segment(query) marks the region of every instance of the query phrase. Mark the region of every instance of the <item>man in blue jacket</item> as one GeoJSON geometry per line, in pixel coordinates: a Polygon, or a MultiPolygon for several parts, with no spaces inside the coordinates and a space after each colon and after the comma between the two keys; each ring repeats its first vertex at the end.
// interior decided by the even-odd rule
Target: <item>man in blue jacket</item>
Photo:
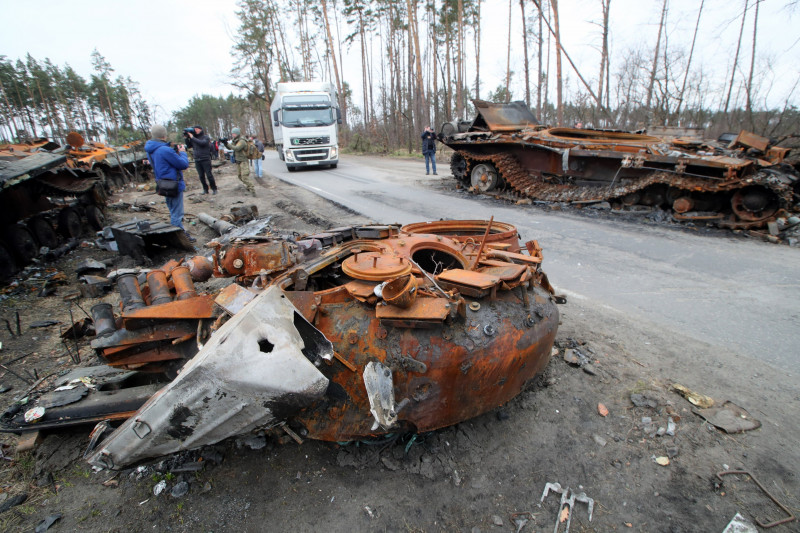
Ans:
{"type": "MultiPolygon", "coordinates": [[[[167,129],[161,125],[154,125],[151,129],[151,135],[152,139],[147,141],[145,148],[155,174],[156,182],[163,180],[178,180],[178,193],[175,197],[164,196],[170,213],[171,224],[186,231],[182,223],[184,213],[183,198],[183,192],[185,188],[182,171],[188,168],[188,157],[184,145],[178,145],[177,152],[167,141],[167,129]]],[[[186,232],[191,242],[196,240],[186,232]]]]}

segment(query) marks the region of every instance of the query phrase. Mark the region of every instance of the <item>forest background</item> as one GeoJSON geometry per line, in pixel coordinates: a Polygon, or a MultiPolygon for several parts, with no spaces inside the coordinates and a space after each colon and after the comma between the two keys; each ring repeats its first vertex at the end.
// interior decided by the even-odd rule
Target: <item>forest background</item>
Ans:
{"type": "MultiPolygon", "coordinates": [[[[641,4],[654,13],[656,23],[636,29],[642,34],[634,46],[613,47],[618,0],[598,0],[588,3],[592,12],[561,11],[558,0],[509,0],[507,4],[482,0],[239,0],[236,4],[236,27],[231,29],[230,95],[197,94],[170,116],[172,129],[202,123],[213,137],[227,136],[235,125],[270,142],[269,106],[278,81],[326,80],[336,86],[345,121],[342,130],[343,143],[357,150],[386,152],[418,149],[419,133],[428,123],[438,128],[443,122],[473,117],[472,99],[525,101],[544,124],[635,130],[661,125],[704,128],[708,137],[744,128],[773,138],[800,132],[796,92],[800,71],[775,72],[775,57],[760,52],[773,36],[759,36],[762,3],[778,4],[788,18],[797,11],[799,1],[745,0],[726,2],[728,18],[719,20],[719,0],[655,0],[641,4]],[[597,56],[592,60],[563,46],[560,29],[573,16],[591,20],[597,31],[585,36],[597,56]],[[721,31],[720,27],[733,28],[736,39],[725,46],[726,55],[712,58],[718,69],[711,69],[696,44],[705,31],[721,31]],[[492,66],[505,65],[505,78],[491,87],[483,74],[487,48],[492,66]],[[508,25],[486,25],[487,11],[501,5],[508,25]],[[783,94],[775,95],[775,79],[782,80],[783,94]],[[689,38],[674,39],[678,25],[689,38]]],[[[62,141],[69,131],[78,130],[87,138],[119,143],[145,136],[156,114],[133,79],[118,74],[97,49],[92,55],[92,72],[86,79],[69,66],[29,56],[15,60],[0,55],[0,138],[8,140],[45,136],[62,141]]],[[[797,56],[797,40],[783,53],[797,56]]]]}

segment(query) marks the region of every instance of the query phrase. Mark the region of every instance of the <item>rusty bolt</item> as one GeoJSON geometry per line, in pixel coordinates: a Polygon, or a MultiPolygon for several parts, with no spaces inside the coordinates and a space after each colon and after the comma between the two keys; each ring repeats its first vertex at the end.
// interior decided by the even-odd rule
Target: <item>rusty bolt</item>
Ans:
{"type": "Polygon", "coordinates": [[[472,311],[477,312],[479,309],[480,311],[481,306],[479,302],[473,302],[469,304],[469,309],[472,311]]]}
{"type": "Polygon", "coordinates": [[[399,242],[398,240],[398,245],[401,246],[401,247],[406,245],[406,242],[404,240],[400,240],[399,242]]]}
{"type": "Polygon", "coordinates": [[[239,269],[241,269],[244,265],[244,263],[242,259],[238,258],[234,260],[233,263],[234,268],[239,269]]]}
{"type": "Polygon", "coordinates": [[[384,328],[378,328],[377,333],[377,337],[380,339],[385,339],[388,335],[388,331],[384,328]]]}
{"type": "Polygon", "coordinates": [[[359,337],[355,332],[351,332],[348,336],[348,340],[350,344],[354,344],[353,345],[357,343],[359,339],[359,337]]]}

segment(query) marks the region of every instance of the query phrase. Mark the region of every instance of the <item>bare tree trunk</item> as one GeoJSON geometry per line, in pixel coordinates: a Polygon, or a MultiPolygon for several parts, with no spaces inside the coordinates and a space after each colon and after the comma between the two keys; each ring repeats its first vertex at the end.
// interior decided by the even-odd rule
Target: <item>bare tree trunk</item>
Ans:
{"type": "Polygon", "coordinates": [[[751,130],[755,130],[752,105],[752,84],[756,51],[757,30],[759,7],[762,0],[756,0],[753,27],[753,37],[752,44],[750,68],[747,85],[746,98],[746,109],[748,114],[751,130]]]}
{"type": "Polygon", "coordinates": [[[602,37],[601,61],[599,70],[598,93],[599,102],[598,103],[598,112],[602,106],[602,102],[605,78],[604,78],[607,68],[606,64],[608,63],[608,44],[609,24],[610,0],[601,0],[601,3],[603,15],[602,37]]]}
{"type": "Polygon", "coordinates": [[[542,22],[543,16],[541,8],[539,8],[538,15],[538,65],[537,88],[537,113],[539,120],[542,120],[542,85],[543,81],[542,72],[543,42],[543,27],[542,22]]]}
{"type": "Polygon", "coordinates": [[[0,92],[2,92],[5,103],[5,110],[10,122],[13,126],[14,130],[12,136],[9,140],[10,141],[17,137],[19,129],[14,118],[13,109],[10,104],[8,99],[6,90],[0,82],[0,92]]]}
{"type": "Polygon", "coordinates": [[[657,69],[661,38],[664,26],[665,16],[666,18],[667,6],[668,0],[664,0],[663,2],[660,22],[657,37],[655,51],[650,76],[650,78],[646,100],[645,107],[649,110],[651,105],[652,97],[657,69]]]}
{"type": "Polygon", "coordinates": [[[529,64],[528,49],[527,29],[525,8],[524,4],[524,0],[520,0],[520,5],[522,17],[523,42],[525,85],[525,99],[527,107],[530,108],[531,103],[530,96],[529,64]]]}
{"type": "Polygon", "coordinates": [[[421,51],[419,39],[418,22],[417,17],[416,0],[412,4],[412,0],[407,0],[407,5],[409,12],[409,27],[412,28],[415,58],[416,80],[417,91],[416,98],[416,109],[419,114],[418,120],[422,120],[426,122],[430,122],[429,114],[422,112],[425,99],[421,60],[421,51]]]}
{"type": "Polygon", "coordinates": [[[431,35],[431,59],[433,75],[433,105],[434,121],[437,127],[441,121],[440,116],[439,96],[438,91],[438,52],[436,32],[436,2],[433,0],[429,16],[430,20],[429,26],[431,35]]]}
{"type": "Polygon", "coordinates": [[[506,80],[505,84],[506,90],[505,102],[508,103],[510,100],[511,93],[510,88],[510,64],[511,42],[511,31],[512,9],[512,2],[513,1],[509,0],[508,15],[508,32],[507,55],[507,59],[506,80]]]}
{"type": "Polygon", "coordinates": [[[683,85],[681,85],[681,91],[678,95],[678,105],[675,109],[675,116],[678,120],[678,124],[680,124],[681,116],[681,107],[683,104],[683,97],[686,92],[686,82],[689,78],[689,70],[692,65],[692,57],[694,54],[694,44],[697,39],[697,31],[700,27],[700,17],[703,13],[703,6],[706,0],[700,0],[700,9],[697,10],[697,21],[694,26],[694,36],[692,36],[692,45],[689,51],[689,58],[686,62],[686,72],[683,76],[683,85]]]}
{"type": "Polygon", "coordinates": [[[456,21],[458,29],[457,34],[458,51],[456,65],[456,114],[459,119],[463,118],[464,105],[463,86],[463,63],[464,65],[463,52],[463,0],[457,0],[457,6],[456,21]]]}
{"type": "Polygon", "coordinates": [[[557,88],[557,126],[563,126],[562,71],[561,55],[562,51],[560,36],[560,31],[558,9],[558,5],[557,0],[551,0],[551,5],[553,16],[555,29],[556,51],[557,88]]]}
{"type": "Polygon", "coordinates": [[[731,78],[725,103],[723,113],[727,114],[729,107],[735,75],[735,72],[738,65],[738,59],[740,51],[743,33],[749,0],[744,0],[744,7],[742,15],[742,20],[733,64],[731,74],[731,78]]]}
{"type": "MultiPolygon", "coordinates": [[[[453,108],[452,103],[453,93],[452,88],[451,63],[452,53],[451,40],[445,37],[446,49],[445,59],[446,63],[446,74],[447,78],[446,83],[446,100],[447,104],[446,115],[446,119],[448,120],[452,119],[452,112],[453,108]]],[[[450,28],[450,10],[445,2],[443,8],[446,14],[445,28],[450,28]]]]}
{"type": "Polygon", "coordinates": [[[339,74],[338,63],[332,35],[329,22],[328,15],[327,4],[326,0],[321,0],[325,26],[328,43],[328,47],[332,58],[339,103],[344,123],[346,127],[346,121],[347,113],[345,96],[343,92],[339,74]]]}
{"type": "Polygon", "coordinates": [[[481,0],[476,0],[477,18],[477,22],[474,26],[474,33],[476,61],[475,97],[476,99],[480,99],[480,61],[481,27],[480,20],[481,0]]]}

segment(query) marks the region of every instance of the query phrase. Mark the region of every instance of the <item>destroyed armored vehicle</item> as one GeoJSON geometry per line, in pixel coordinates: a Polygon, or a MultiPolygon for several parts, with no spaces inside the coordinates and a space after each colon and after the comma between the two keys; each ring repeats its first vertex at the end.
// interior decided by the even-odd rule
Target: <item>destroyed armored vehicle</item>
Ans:
{"type": "Polygon", "coordinates": [[[448,123],[441,129],[440,140],[455,151],[451,159],[451,171],[458,181],[478,192],[503,191],[515,197],[525,197],[540,201],[585,204],[608,200],[625,206],[642,205],[671,209],[678,220],[707,220],[722,227],[737,228],[761,227],[783,215],[797,211],[795,204],[800,185],[798,169],[784,162],[790,149],[775,146],[768,139],[743,131],[729,143],[680,138],[671,140],[645,134],[614,131],[541,126],[524,103],[498,104],[474,100],[477,116],[468,127],[462,123],[448,123]]]}
{"type": "Polygon", "coordinates": [[[118,180],[119,175],[131,176],[146,167],[142,164],[146,156],[138,142],[116,148],[97,143],[85,143],[80,135],[74,132],[66,137],[71,146],[63,147],[54,142],[43,139],[17,144],[0,144],[0,223],[2,227],[0,234],[0,280],[8,278],[39,255],[42,249],[54,250],[64,243],[82,234],[84,220],[96,231],[104,227],[103,207],[106,201],[105,188],[109,179],[118,180]]]}
{"type": "Polygon", "coordinates": [[[346,442],[392,432],[425,432],[458,423],[496,408],[520,393],[549,362],[559,320],[553,290],[541,268],[542,252],[536,240],[520,245],[515,227],[494,221],[442,221],[404,226],[374,226],[338,228],[297,241],[273,236],[223,236],[208,245],[216,250],[212,259],[197,257],[144,272],[122,272],[117,279],[122,312],[102,303],[92,309],[97,336],[91,345],[114,372],[95,381],[92,369],[60,380],[61,393],[73,401],[61,406],[51,391],[43,396],[49,405],[33,423],[24,417],[39,405],[35,402],[2,417],[3,430],[20,431],[107,419],[128,419],[89,456],[90,464],[115,469],[149,458],[218,442],[224,438],[267,429],[300,438],[346,442]],[[193,283],[213,276],[235,278],[235,282],[214,294],[202,294],[193,283]],[[159,372],[175,378],[155,392],[159,372]],[[151,396],[136,412],[131,414],[130,401],[151,396]]]}

